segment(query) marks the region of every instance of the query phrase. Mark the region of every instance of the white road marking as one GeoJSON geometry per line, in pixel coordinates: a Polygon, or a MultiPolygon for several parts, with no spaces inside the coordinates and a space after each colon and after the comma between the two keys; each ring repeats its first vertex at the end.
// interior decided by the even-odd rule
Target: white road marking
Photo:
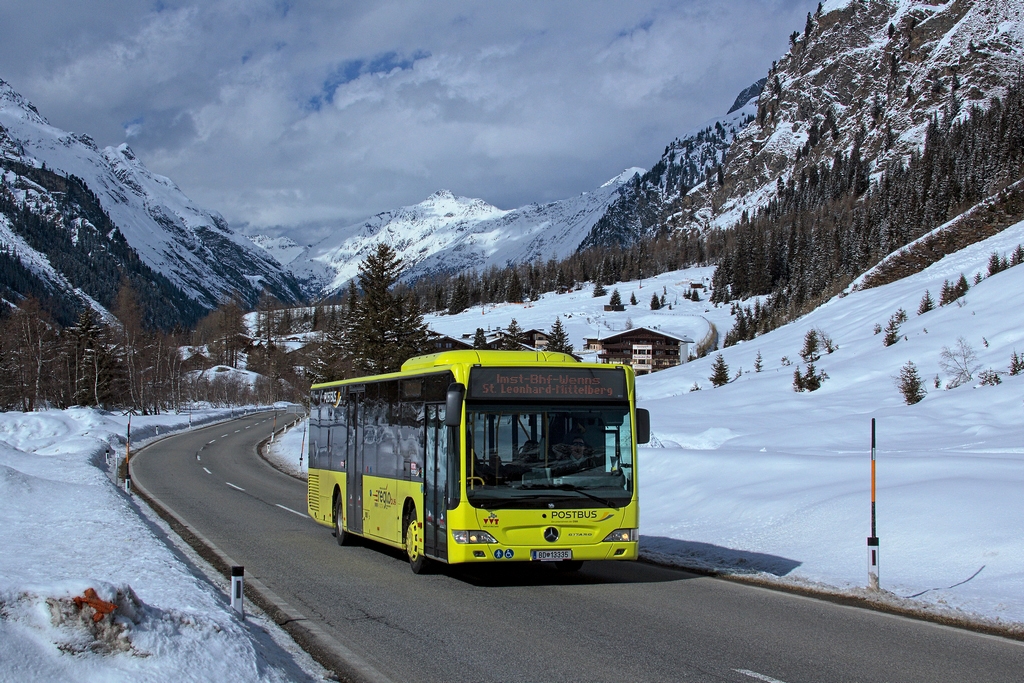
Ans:
{"type": "Polygon", "coordinates": [[[766,683],[785,683],[785,682],[775,678],[749,670],[741,669],[735,669],[736,672],[763,682],[766,683]]]}
{"type": "Polygon", "coordinates": [[[245,491],[245,489],[233,484],[229,482],[225,482],[227,485],[240,491],[245,491]]]}
{"type": "Polygon", "coordinates": [[[234,434],[235,433],[238,433],[242,430],[235,430],[234,434]]]}
{"type": "Polygon", "coordinates": [[[224,435],[223,435],[219,438],[225,438],[230,435],[226,434],[224,435]]]}
{"type": "Polygon", "coordinates": [[[215,440],[211,440],[211,441],[207,443],[207,445],[211,445],[211,444],[215,443],[215,440]]]}
{"type": "Polygon", "coordinates": [[[306,515],[287,507],[279,504],[274,504],[278,507],[292,513],[302,517],[306,517],[306,515]]]}
{"type": "Polygon", "coordinates": [[[204,471],[208,474],[211,474],[212,476],[212,472],[208,469],[204,467],[203,466],[204,471]]]}

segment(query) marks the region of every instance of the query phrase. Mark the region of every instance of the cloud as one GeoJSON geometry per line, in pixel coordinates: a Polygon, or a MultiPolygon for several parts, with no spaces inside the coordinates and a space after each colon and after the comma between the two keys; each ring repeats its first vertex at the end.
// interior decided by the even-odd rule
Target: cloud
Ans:
{"type": "Polygon", "coordinates": [[[308,235],[391,208],[418,202],[439,188],[484,199],[503,208],[567,197],[592,189],[630,165],[651,166],[669,140],[727,110],[738,91],[764,74],[817,3],[794,0],[680,1],[509,3],[450,2],[298,3],[238,0],[58,3],[11,0],[0,9],[0,76],[12,83],[55,125],[92,135],[101,145],[130,141],[135,152],[155,171],[173,178],[195,201],[223,213],[233,225],[257,229],[306,225],[308,235]]]}

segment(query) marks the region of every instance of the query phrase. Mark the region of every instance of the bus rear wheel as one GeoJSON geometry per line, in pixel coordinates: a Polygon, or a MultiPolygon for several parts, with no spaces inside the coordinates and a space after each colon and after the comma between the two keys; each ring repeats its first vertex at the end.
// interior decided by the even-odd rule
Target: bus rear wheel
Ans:
{"type": "Polygon", "coordinates": [[[335,501],[334,510],[334,522],[336,540],[339,546],[349,545],[349,538],[343,527],[342,508],[342,499],[339,495],[335,501]]]}
{"type": "Polygon", "coordinates": [[[554,563],[557,570],[563,572],[569,573],[579,571],[583,565],[583,561],[577,560],[564,560],[554,563]]]}
{"type": "Polygon", "coordinates": [[[406,524],[405,541],[405,547],[412,571],[416,574],[424,573],[426,568],[427,558],[423,555],[422,540],[414,509],[406,524]]]}

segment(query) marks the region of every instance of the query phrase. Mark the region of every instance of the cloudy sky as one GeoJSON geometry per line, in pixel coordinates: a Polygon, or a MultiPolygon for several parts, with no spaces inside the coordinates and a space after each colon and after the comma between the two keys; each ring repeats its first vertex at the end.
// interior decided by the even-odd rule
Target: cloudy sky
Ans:
{"type": "Polygon", "coordinates": [[[406,2],[266,0],[4,0],[0,5],[0,74],[55,126],[90,135],[102,146],[127,142],[152,170],[173,178],[198,204],[222,212],[233,226],[250,232],[290,226],[304,242],[331,225],[351,223],[379,211],[416,203],[441,188],[507,208],[568,197],[596,187],[629,166],[651,166],[671,139],[727,111],[738,91],[764,75],[817,2],[806,0],[600,0],[513,2],[494,0],[410,0],[406,2]]]}

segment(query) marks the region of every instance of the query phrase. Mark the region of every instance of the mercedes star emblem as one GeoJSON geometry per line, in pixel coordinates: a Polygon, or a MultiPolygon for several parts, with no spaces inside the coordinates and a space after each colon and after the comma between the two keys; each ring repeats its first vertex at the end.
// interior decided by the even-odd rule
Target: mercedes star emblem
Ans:
{"type": "Polygon", "coordinates": [[[544,530],[543,535],[545,540],[552,543],[558,540],[559,536],[559,532],[557,528],[553,527],[549,527],[544,530]]]}

